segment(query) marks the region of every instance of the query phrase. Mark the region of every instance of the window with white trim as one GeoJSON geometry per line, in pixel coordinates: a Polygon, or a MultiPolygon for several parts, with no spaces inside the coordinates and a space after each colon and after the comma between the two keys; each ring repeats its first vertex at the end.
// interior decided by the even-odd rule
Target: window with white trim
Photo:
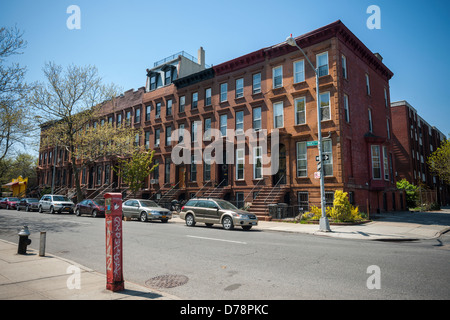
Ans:
{"type": "Polygon", "coordinates": [[[380,146],[376,145],[372,145],[371,147],[372,173],[372,178],[375,180],[380,180],[381,178],[381,172],[380,153],[380,146]]]}
{"type": "Polygon", "coordinates": [[[305,81],[305,75],[304,60],[298,60],[300,61],[296,61],[293,63],[294,71],[294,83],[299,83],[305,81]]]}
{"type": "Polygon", "coordinates": [[[296,145],[297,165],[297,177],[307,177],[307,148],[306,141],[302,142],[297,142],[296,145]]]}
{"type": "Polygon", "coordinates": [[[274,128],[280,128],[284,127],[284,123],[283,106],[283,102],[278,102],[273,105],[274,124],[274,128]]]}
{"type": "Polygon", "coordinates": [[[342,75],[344,79],[347,79],[348,75],[347,68],[347,63],[346,56],[344,55],[341,56],[342,70],[342,75]]]}
{"type": "Polygon", "coordinates": [[[236,114],[236,126],[235,131],[236,129],[236,134],[244,133],[244,112],[242,111],[237,111],[236,114]]]}
{"type": "Polygon", "coordinates": [[[348,124],[350,122],[349,113],[349,100],[347,95],[345,93],[344,96],[344,112],[345,120],[348,124]]]}
{"type": "Polygon", "coordinates": [[[274,68],[273,67],[272,72],[273,88],[279,88],[283,86],[283,80],[282,82],[283,74],[282,66],[279,66],[274,68]]]}
{"type": "Polygon", "coordinates": [[[253,129],[256,130],[261,130],[262,126],[261,128],[261,107],[256,107],[254,108],[253,109],[253,116],[252,114],[253,120],[253,129]]]}
{"type": "Polygon", "coordinates": [[[224,102],[227,101],[227,89],[228,91],[227,83],[222,83],[220,86],[220,102],[224,102]]]}
{"type": "Polygon", "coordinates": [[[389,160],[387,151],[387,147],[385,146],[383,146],[383,164],[384,176],[384,180],[389,181],[389,160]]]}
{"type": "Polygon", "coordinates": [[[240,78],[236,80],[236,85],[235,96],[236,98],[240,98],[244,96],[244,79],[242,78],[240,78]]]}
{"type": "Polygon", "coordinates": [[[305,124],[306,122],[306,116],[305,101],[306,101],[305,97],[301,97],[294,100],[295,110],[295,123],[296,125],[305,124]]]}
{"type": "Polygon", "coordinates": [[[326,52],[316,55],[316,59],[317,63],[316,67],[318,68],[319,76],[324,76],[329,74],[328,61],[328,52],[326,52]]]}
{"type": "Polygon", "coordinates": [[[244,180],[244,163],[245,149],[236,149],[236,180],[244,180]]]}
{"type": "Polygon", "coordinates": [[[330,93],[328,92],[323,92],[325,93],[321,93],[319,97],[320,105],[321,121],[331,120],[330,103],[330,93]]]}
{"type": "Polygon", "coordinates": [[[253,152],[253,178],[256,179],[262,179],[262,147],[254,147],[253,152]]]}
{"type": "Polygon", "coordinates": [[[226,114],[222,114],[219,119],[219,123],[221,135],[222,137],[226,136],[227,126],[227,116],[226,114]]]}

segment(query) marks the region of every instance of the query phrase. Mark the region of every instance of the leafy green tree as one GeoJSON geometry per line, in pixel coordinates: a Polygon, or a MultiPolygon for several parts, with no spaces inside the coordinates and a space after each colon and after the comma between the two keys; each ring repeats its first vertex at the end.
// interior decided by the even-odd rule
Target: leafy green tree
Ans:
{"type": "Polygon", "coordinates": [[[439,178],[443,180],[448,184],[450,184],[450,140],[445,140],[438,149],[431,154],[427,162],[431,171],[436,174],[439,178]]]}
{"type": "Polygon", "coordinates": [[[145,178],[158,167],[158,163],[153,165],[153,159],[155,151],[147,152],[137,151],[128,159],[118,159],[118,165],[112,169],[121,177],[123,182],[127,184],[132,192],[134,197],[136,197],[137,192],[142,188],[145,178]]]}
{"type": "Polygon", "coordinates": [[[400,180],[402,181],[397,181],[397,188],[401,190],[405,190],[407,206],[410,208],[416,207],[417,202],[418,198],[418,189],[419,187],[414,185],[410,183],[405,179],[400,180]]]}

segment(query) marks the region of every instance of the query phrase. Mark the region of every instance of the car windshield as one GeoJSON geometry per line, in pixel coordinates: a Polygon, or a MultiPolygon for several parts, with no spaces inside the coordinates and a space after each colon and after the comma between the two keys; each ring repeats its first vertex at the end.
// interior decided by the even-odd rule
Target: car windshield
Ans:
{"type": "Polygon", "coordinates": [[[105,202],[104,199],[96,199],[92,201],[94,202],[94,203],[99,206],[104,206],[105,202]]]}
{"type": "Polygon", "coordinates": [[[227,201],[221,200],[216,200],[217,204],[223,209],[232,210],[238,210],[234,205],[227,201]]]}
{"type": "Polygon", "coordinates": [[[142,200],[140,201],[141,205],[141,206],[148,207],[158,207],[160,206],[153,201],[151,200],[142,200]]]}
{"type": "Polygon", "coordinates": [[[53,196],[53,201],[70,201],[69,199],[63,196],[53,196]]]}
{"type": "Polygon", "coordinates": [[[19,199],[17,198],[10,198],[7,200],[12,201],[19,201],[19,199]]]}
{"type": "Polygon", "coordinates": [[[27,202],[39,202],[39,200],[37,199],[27,199],[27,202]]]}

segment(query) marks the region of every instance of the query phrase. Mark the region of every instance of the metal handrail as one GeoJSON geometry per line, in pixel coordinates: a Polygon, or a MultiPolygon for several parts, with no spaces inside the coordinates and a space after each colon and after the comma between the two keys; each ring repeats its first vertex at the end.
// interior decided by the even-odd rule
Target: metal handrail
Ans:
{"type": "MultiPolygon", "coordinates": [[[[263,176],[263,178],[259,180],[257,184],[255,185],[254,186],[250,192],[244,199],[243,201],[245,205],[245,203],[246,199],[252,194],[253,194],[254,189],[262,182],[266,183],[265,182],[266,178],[268,178],[267,176],[263,176]]],[[[259,192],[258,193],[259,195],[259,192]]]]}
{"type": "Polygon", "coordinates": [[[197,198],[197,196],[207,185],[211,183],[211,185],[213,181],[214,182],[213,180],[210,180],[208,181],[197,191],[193,197],[193,198],[197,198]]]}
{"type": "MultiPolygon", "coordinates": [[[[286,175],[282,175],[279,179],[275,186],[272,189],[269,194],[266,198],[264,202],[265,204],[267,201],[267,200],[271,195],[273,191],[274,191],[277,187],[279,192],[280,188],[279,185],[282,180],[285,176],[286,175]]],[[[277,193],[278,195],[278,192],[277,193]]]]}
{"type": "Polygon", "coordinates": [[[178,183],[176,184],[166,192],[164,193],[158,201],[158,205],[160,203],[163,198],[164,200],[164,197],[174,189],[175,189],[176,185],[177,187],[178,185],[181,181],[182,180],[178,181],[178,183]]]}

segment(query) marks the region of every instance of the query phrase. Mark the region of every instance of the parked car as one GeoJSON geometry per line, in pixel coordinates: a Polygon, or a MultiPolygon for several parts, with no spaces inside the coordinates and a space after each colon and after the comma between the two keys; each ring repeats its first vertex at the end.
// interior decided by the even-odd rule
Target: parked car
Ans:
{"type": "Polygon", "coordinates": [[[105,203],[104,199],[85,199],[76,205],[75,209],[75,213],[77,216],[81,216],[83,214],[88,214],[94,216],[92,217],[104,216],[105,212],[105,203]]]}
{"type": "Polygon", "coordinates": [[[124,202],[122,206],[123,217],[135,218],[139,218],[143,222],[150,220],[161,220],[161,222],[168,222],[168,220],[172,218],[172,214],[170,210],[163,208],[153,201],[152,200],[136,199],[131,199],[124,202]]]}
{"type": "Polygon", "coordinates": [[[222,224],[223,228],[227,230],[231,230],[236,226],[240,226],[245,230],[249,230],[258,224],[258,220],[256,215],[237,208],[229,202],[221,199],[203,198],[189,200],[181,209],[180,214],[181,219],[185,220],[187,226],[194,226],[198,222],[204,223],[208,226],[212,226],[214,224],[222,224]]]}
{"type": "Polygon", "coordinates": [[[17,197],[5,197],[7,198],[3,198],[0,202],[0,208],[4,208],[9,210],[12,209],[16,209],[16,205],[19,200],[17,197]]]}
{"type": "Polygon", "coordinates": [[[31,211],[38,211],[39,199],[33,198],[22,198],[17,204],[17,211],[19,211],[22,209],[23,209],[28,212],[31,211]]]}
{"type": "Polygon", "coordinates": [[[57,195],[47,194],[40,199],[38,207],[38,211],[41,213],[48,210],[52,214],[56,212],[60,213],[65,212],[72,213],[74,212],[75,204],[71,200],[66,197],[62,195],[57,195]]]}

